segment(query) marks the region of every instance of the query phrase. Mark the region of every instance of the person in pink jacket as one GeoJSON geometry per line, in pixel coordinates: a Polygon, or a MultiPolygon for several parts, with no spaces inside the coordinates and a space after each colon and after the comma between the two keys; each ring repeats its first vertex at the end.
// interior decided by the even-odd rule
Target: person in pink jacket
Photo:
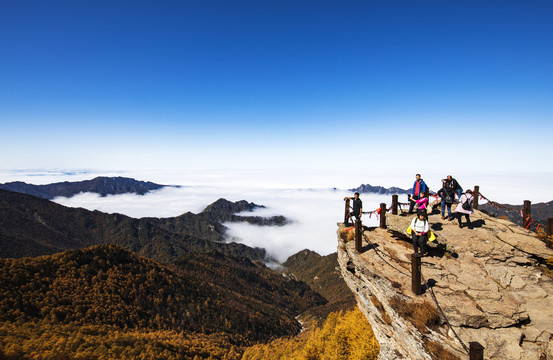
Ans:
{"type": "Polygon", "coordinates": [[[470,215],[474,213],[473,206],[474,202],[474,198],[471,190],[467,190],[466,193],[462,194],[459,200],[459,204],[457,206],[455,210],[455,214],[457,217],[459,223],[459,227],[462,228],[462,216],[464,213],[469,229],[472,229],[472,224],[470,220],[470,215]]]}
{"type": "Polygon", "coordinates": [[[425,191],[421,192],[421,197],[418,199],[414,198],[410,196],[410,200],[416,203],[417,208],[420,212],[420,210],[424,210],[426,213],[426,208],[428,205],[429,201],[427,195],[425,191]]]}

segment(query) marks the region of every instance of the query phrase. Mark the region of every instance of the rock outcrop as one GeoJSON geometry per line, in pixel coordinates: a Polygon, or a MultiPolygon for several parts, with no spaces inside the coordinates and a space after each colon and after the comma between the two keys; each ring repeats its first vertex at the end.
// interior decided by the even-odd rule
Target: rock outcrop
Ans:
{"type": "Polygon", "coordinates": [[[406,231],[413,216],[387,215],[387,229],[364,228],[362,253],[356,252],[353,240],[348,243],[344,225],[338,223],[338,259],[343,278],[356,296],[359,306],[370,322],[381,347],[380,359],[463,359],[468,357],[469,342],[478,342],[485,347],[484,359],[511,359],[538,360],[553,359],[553,280],[545,262],[553,256],[553,251],[532,233],[508,221],[490,217],[477,211],[471,217],[474,228],[459,228],[457,221],[442,220],[439,215],[429,215],[429,221],[438,240],[430,244],[429,255],[422,258],[423,295],[416,296],[411,289],[411,256],[413,249],[406,231]]]}

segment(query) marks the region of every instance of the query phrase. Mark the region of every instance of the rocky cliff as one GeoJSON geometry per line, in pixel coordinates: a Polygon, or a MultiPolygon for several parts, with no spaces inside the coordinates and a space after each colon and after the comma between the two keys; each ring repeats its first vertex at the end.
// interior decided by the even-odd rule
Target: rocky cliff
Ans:
{"type": "Polygon", "coordinates": [[[360,253],[355,250],[354,241],[348,241],[348,229],[338,223],[338,258],[342,276],[356,296],[359,306],[369,320],[381,347],[379,359],[467,359],[469,342],[478,342],[484,346],[484,359],[511,359],[538,360],[553,359],[553,280],[547,262],[553,255],[553,250],[549,249],[532,233],[508,221],[490,217],[477,211],[472,217],[474,228],[459,228],[457,221],[441,220],[439,213],[429,215],[429,221],[438,240],[430,245],[429,254],[422,258],[423,294],[416,296],[411,289],[411,263],[410,259],[413,249],[406,231],[413,216],[387,215],[387,229],[365,228],[363,232],[363,249],[360,253]]]}

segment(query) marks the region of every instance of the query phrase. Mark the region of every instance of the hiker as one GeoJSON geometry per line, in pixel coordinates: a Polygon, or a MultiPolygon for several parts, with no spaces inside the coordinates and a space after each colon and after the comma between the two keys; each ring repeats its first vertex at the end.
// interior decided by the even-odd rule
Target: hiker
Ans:
{"type": "Polygon", "coordinates": [[[415,253],[418,253],[418,249],[420,248],[421,254],[425,255],[426,251],[427,234],[429,230],[429,225],[426,212],[422,211],[419,211],[416,217],[412,220],[411,224],[412,238],[412,242],[415,253]]]}
{"type": "Polygon", "coordinates": [[[424,210],[426,213],[426,207],[428,206],[429,200],[426,192],[422,190],[420,199],[414,199],[414,198],[410,196],[410,201],[414,201],[416,204],[417,210],[424,210]]]}
{"type": "Polygon", "coordinates": [[[351,197],[345,197],[344,200],[349,199],[353,199],[353,204],[352,209],[349,214],[353,222],[353,218],[355,215],[356,220],[360,220],[361,219],[362,211],[362,202],[360,198],[359,197],[359,192],[355,192],[353,198],[351,197]]]}
{"type": "Polygon", "coordinates": [[[446,187],[452,188],[457,196],[457,200],[460,200],[460,198],[462,194],[463,189],[462,188],[456,179],[454,179],[451,175],[447,175],[446,179],[442,179],[442,183],[443,183],[445,188],[446,187]]]}
{"type": "Polygon", "coordinates": [[[464,214],[467,222],[468,228],[471,229],[473,228],[470,219],[470,214],[474,214],[473,206],[474,202],[474,198],[473,194],[471,190],[467,190],[459,199],[459,203],[456,208],[455,212],[458,218],[459,226],[462,229],[462,215],[464,214]]]}
{"type": "Polygon", "coordinates": [[[453,220],[453,218],[451,212],[451,206],[454,201],[455,191],[454,193],[454,188],[451,187],[446,185],[444,181],[444,186],[438,192],[438,194],[441,198],[441,218],[442,220],[446,218],[445,215],[445,210],[447,206],[448,218],[449,220],[453,220]]]}
{"type": "Polygon", "coordinates": [[[408,213],[411,214],[415,205],[415,200],[417,200],[421,198],[421,193],[424,192],[428,193],[428,188],[426,184],[422,179],[420,174],[416,174],[416,179],[413,185],[411,196],[409,197],[410,201],[410,205],[408,213]]]}

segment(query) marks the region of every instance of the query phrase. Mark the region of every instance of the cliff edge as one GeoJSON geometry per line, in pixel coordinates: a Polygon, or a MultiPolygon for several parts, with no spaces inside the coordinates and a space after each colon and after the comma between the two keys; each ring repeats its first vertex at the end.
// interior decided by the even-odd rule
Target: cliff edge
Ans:
{"type": "Polygon", "coordinates": [[[405,231],[414,215],[405,216],[386,214],[387,229],[363,228],[362,252],[356,252],[354,241],[348,241],[352,230],[338,223],[338,260],[342,276],[356,297],[360,308],[370,322],[381,347],[379,359],[468,359],[469,342],[477,342],[484,346],[484,359],[509,359],[540,360],[553,359],[553,280],[546,261],[553,256],[553,250],[548,248],[534,234],[508,221],[490,217],[476,210],[471,217],[475,228],[459,228],[457,221],[441,220],[439,213],[428,217],[437,239],[430,247],[429,255],[422,258],[422,274],[423,294],[416,296],[411,289],[411,256],[413,248],[405,231]]]}

